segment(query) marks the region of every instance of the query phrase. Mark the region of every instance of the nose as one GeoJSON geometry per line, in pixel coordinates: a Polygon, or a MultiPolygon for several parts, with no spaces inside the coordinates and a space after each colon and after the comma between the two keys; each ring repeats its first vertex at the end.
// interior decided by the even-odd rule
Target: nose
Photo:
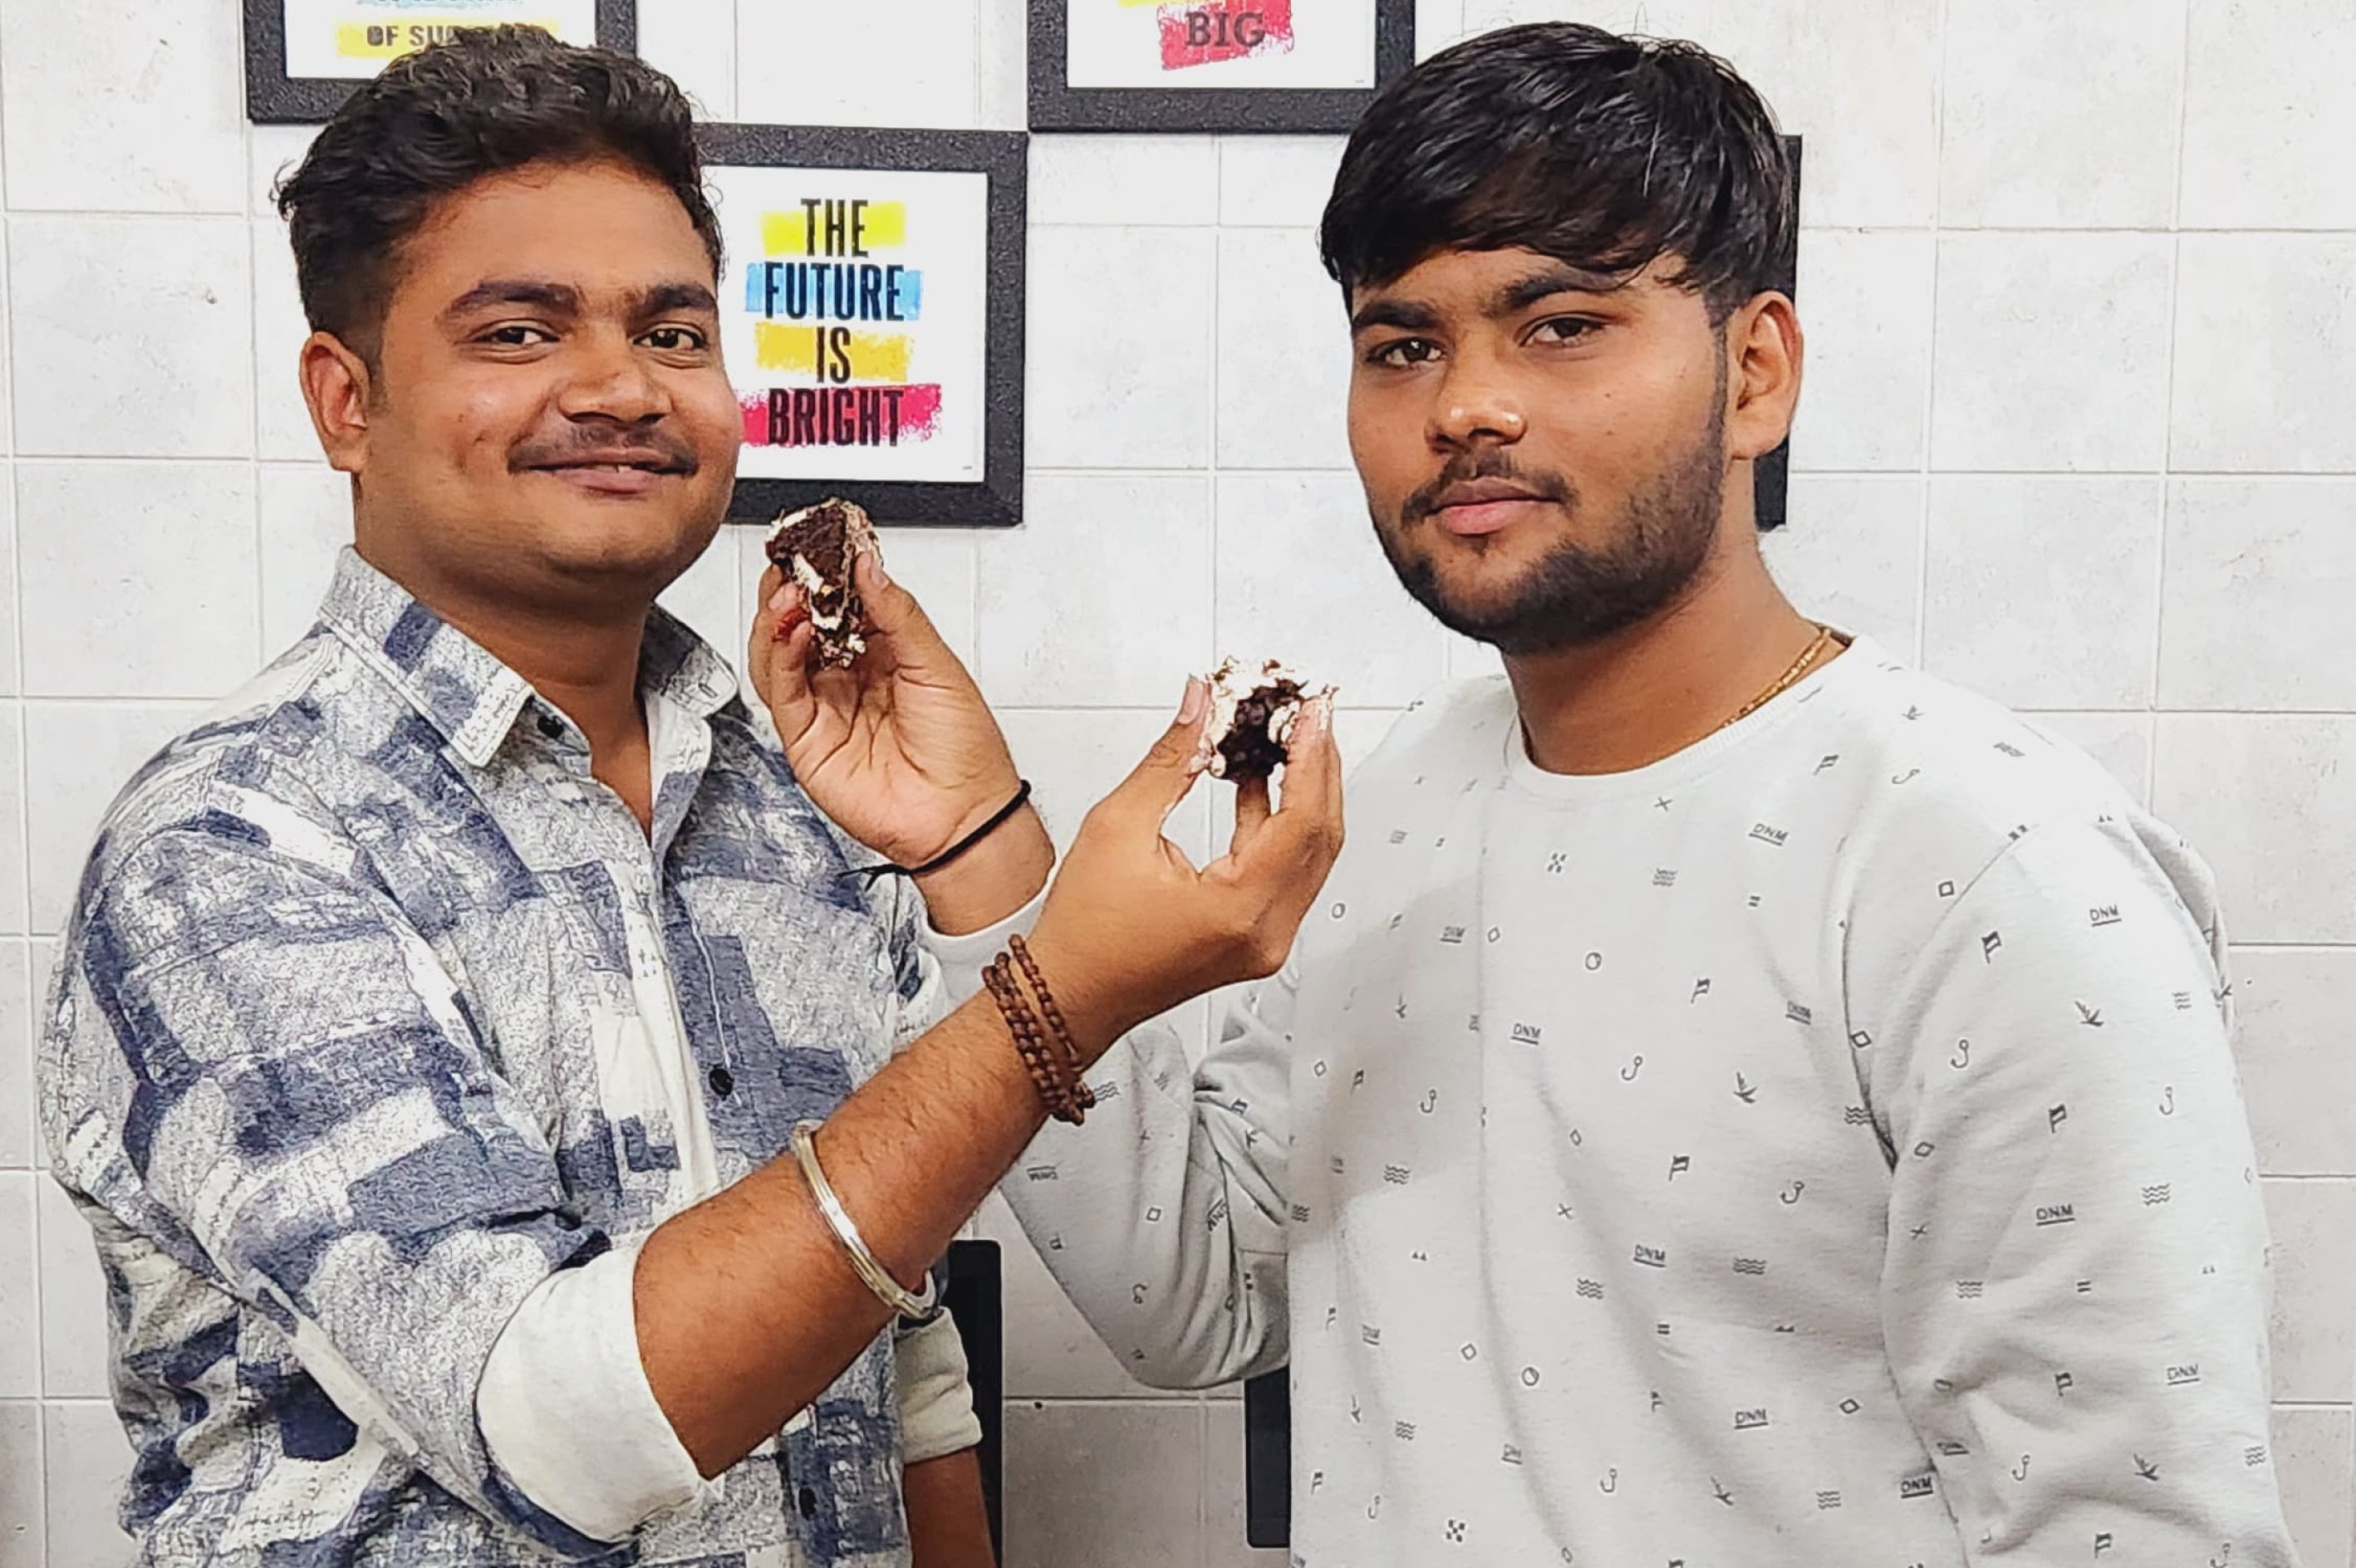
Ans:
{"type": "Polygon", "coordinates": [[[671,411],[671,400],[666,386],[652,371],[634,341],[620,332],[590,332],[576,338],[572,370],[559,396],[560,411],[574,421],[605,421],[636,426],[660,419],[671,411]]]}
{"type": "Polygon", "coordinates": [[[1526,432],[1526,420],[1518,398],[1501,379],[1476,363],[1458,362],[1437,389],[1429,432],[1433,444],[1443,449],[1462,450],[1485,443],[1508,446],[1519,442],[1526,432]]]}

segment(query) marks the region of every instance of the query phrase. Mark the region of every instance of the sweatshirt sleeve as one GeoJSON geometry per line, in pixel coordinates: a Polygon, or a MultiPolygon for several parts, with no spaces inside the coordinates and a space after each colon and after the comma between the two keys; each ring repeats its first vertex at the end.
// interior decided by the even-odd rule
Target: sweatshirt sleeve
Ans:
{"type": "Polygon", "coordinates": [[[2293,1563],[2269,1441],[2269,1249],[2250,1135],[2230,1048],[2222,955],[2209,871],[2187,849],[2109,819],[2024,831],[1956,895],[1885,995],[1857,1006],[1876,1040],[1893,1045],[1870,1083],[1895,1172],[1880,1299],[1898,1390],[1933,1458],[1971,1564],[2230,1562],[2236,1568],[2288,1568],[2293,1563]]]}
{"type": "MultiPolygon", "coordinates": [[[[1132,1377],[1154,1386],[1195,1388],[1232,1381],[1281,1363],[1287,1354],[1285,1200],[1290,1013],[1299,975],[1289,965],[1277,978],[1224,999],[1220,1043],[1192,1071],[1175,1030],[1157,1020],[1119,1041],[1090,1075],[1099,1104],[1081,1128],[1050,1122],[1000,1187],[1051,1274],[1132,1377]]],[[[1036,904],[1002,926],[968,937],[927,939],[953,1000],[979,991],[980,967],[1036,914],[1036,904]]]]}

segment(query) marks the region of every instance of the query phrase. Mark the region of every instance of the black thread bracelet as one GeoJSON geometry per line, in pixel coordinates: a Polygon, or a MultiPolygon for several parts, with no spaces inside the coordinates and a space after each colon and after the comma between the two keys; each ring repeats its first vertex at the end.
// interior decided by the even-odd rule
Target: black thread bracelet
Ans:
{"type": "Polygon", "coordinates": [[[840,874],[840,880],[864,878],[869,887],[886,876],[918,877],[944,869],[982,841],[1018,812],[1029,801],[1033,788],[1028,779],[1020,781],[1020,787],[1012,799],[978,828],[940,855],[920,866],[908,869],[888,861],[872,866],[851,868],[840,874]]]}

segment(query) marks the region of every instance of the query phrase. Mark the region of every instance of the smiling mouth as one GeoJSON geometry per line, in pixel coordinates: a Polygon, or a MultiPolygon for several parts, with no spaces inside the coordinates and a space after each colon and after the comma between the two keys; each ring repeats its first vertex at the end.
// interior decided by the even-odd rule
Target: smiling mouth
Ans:
{"type": "Polygon", "coordinates": [[[608,474],[622,473],[640,473],[651,475],[678,475],[689,472],[683,465],[662,461],[607,461],[578,462],[534,465],[534,471],[555,473],[577,472],[608,474]]]}
{"type": "Polygon", "coordinates": [[[659,458],[643,459],[618,458],[605,461],[573,462],[529,465],[525,470],[560,480],[576,495],[621,500],[643,500],[659,494],[663,480],[684,477],[694,471],[692,465],[659,458]]]}

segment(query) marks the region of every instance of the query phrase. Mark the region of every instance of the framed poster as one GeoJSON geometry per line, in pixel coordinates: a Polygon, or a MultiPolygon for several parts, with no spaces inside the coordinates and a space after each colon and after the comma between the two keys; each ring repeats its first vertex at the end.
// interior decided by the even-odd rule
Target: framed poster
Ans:
{"type": "Polygon", "coordinates": [[[731,520],[757,523],[837,494],[862,505],[878,522],[1007,526],[1021,520],[1027,135],[1012,133],[714,124],[699,131],[728,259],[721,290],[723,347],[744,415],[744,437],[731,520]]]}
{"type": "Polygon", "coordinates": [[[321,122],[333,115],[357,82],[371,79],[393,59],[466,28],[511,23],[540,26],[564,41],[631,51],[636,49],[636,0],[244,0],[244,30],[248,116],[259,123],[321,122]]]}
{"type": "Polygon", "coordinates": [[[1347,131],[1381,86],[1410,67],[1414,58],[1414,0],[1029,0],[1030,124],[1035,131],[1333,133],[1347,131]]]}

